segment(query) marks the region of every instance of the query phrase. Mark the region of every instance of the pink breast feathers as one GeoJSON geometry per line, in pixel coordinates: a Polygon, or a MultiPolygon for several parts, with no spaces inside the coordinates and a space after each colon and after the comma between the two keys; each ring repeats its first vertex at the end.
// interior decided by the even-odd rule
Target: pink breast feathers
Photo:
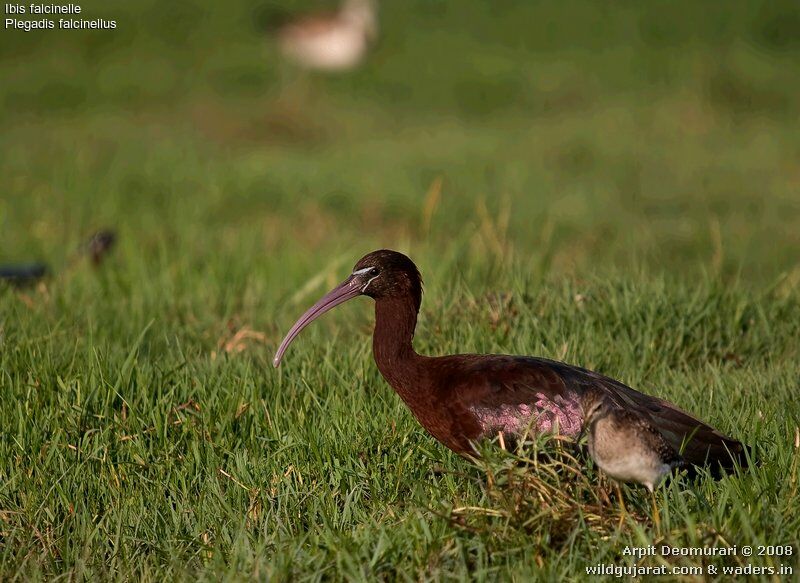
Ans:
{"type": "Polygon", "coordinates": [[[472,406],[471,410],[476,417],[482,428],[482,434],[486,437],[494,436],[499,432],[511,435],[520,435],[529,431],[536,434],[553,433],[570,436],[577,436],[581,430],[582,418],[579,406],[575,402],[565,399],[559,395],[551,398],[541,393],[536,393],[536,399],[532,405],[527,403],[513,404],[506,404],[490,407],[472,406]]]}

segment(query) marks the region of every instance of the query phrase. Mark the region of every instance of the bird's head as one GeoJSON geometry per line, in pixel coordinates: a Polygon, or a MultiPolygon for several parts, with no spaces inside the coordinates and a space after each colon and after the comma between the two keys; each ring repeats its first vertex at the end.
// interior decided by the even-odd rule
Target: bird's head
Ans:
{"type": "Polygon", "coordinates": [[[604,415],[611,409],[612,405],[603,391],[593,387],[585,391],[581,398],[581,405],[582,409],[584,426],[587,427],[596,420],[604,415]]]}
{"type": "Polygon", "coordinates": [[[361,289],[361,293],[377,300],[385,298],[404,298],[409,297],[414,300],[418,308],[421,301],[422,289],[422,280],[416,265],[405,255],[396,251],[388,250],[378,250],[370,253],[361,258],[354,267],[350,278],[358,278],[365,283],[361,289]]]}
{"type": "Polygon", "coordinates": [[[366,295],[378,301],[386,299],[406,299],[413,303],[414,310],[418,310],[421,303],[422,291],[422,280],[415,264],[405,254],[385,249],[371,252],[360,259],[353,268],[352,272],[342,283],[326,294],[302,315],[293,326],[280,344],[272,364],[277,367],[290,343],[304,328],[321,315],[344,302],[361,295],[366,295]]]}

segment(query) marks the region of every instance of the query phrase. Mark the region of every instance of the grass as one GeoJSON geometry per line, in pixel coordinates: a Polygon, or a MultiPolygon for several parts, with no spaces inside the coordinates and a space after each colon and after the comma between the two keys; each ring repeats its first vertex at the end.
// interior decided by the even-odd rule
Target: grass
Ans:
{"type": "Polygon", "coordinates": [[[791,3],[688,3],[679,10],[670,5],[505,2],[499,16],[477,1],[388,3],[382,7],[383,39],[363,69],[344,77],[313,76],[284,65],[261,31],[283,6],[236,3],[164,9],[161,3],[85,4],[83,13],[119,19],[115,34],[13,33],[0,34],[0,176],[0,262],[47,259],[56,274],[38,287],[0,291],[0,579],[145,579],[580,579],[597,562],[631,565],[625,545],[794,545],[792,557],[666,558],[669,565],[800,566],[800,514],[797,509],[800,357],[800,220],[796,16],[791,3]],[[541,355],[587,366],[674,402],[755,447],[761,466],[726,479],[675,480],[659,491],[662,531],[651,525],[649,498],[641,488],[624,488],[631,519],[617,530],[618,506],[606,481],[572,449],[545,441],[534,445],[555,454],[551,462],[519,463],[531,453],[492,451],[478,467],[460,459],[426,436],[371,362],[368,300],[346,305],[302,333],[277,372],[269,366],[273,350],[296,316],[366,252],[384,246],[408,251],[423,270],[427,289],[415,345],[421,353],[498,352],[541,355]],[[74,257],[86,234],[106,224],[119,229],[120,246],[98,270],[74,257]]]}

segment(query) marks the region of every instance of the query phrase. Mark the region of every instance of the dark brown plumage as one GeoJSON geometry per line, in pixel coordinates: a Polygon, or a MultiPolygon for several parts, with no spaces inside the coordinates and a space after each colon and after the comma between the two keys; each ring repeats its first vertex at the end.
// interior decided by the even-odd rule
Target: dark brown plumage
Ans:
{"type": "Polygon", "coordinates": [[[356,296],[366,295],[375,299],[374,357],[379,370],[427,431],[446,446],[463,455],[475,455],[471,442],[503,433],[506,441],[521,437],[528,433],[556,433],[577,436],[583,427],[582,396],[589,390],[599,391],[616,408],[631,412],[654,427],[675,450],[682,449],[684,458],[694,465],[710,464],[731,470],[735,461],[746,465],[743,445],[664,400],[643,394],[613,379],[582,368],[541,358],[500,355],[477,355],[473,354],[433,357],[416,354],[412,345],[422,294],[422,280],[414,263],[403,254],[388,250],[379,250],[366,255],[355,266],[351,275],[339,286],[324,296],[299,319],[282,341],[273,363],[277,367],[287,347],[302,329],[322,313],[356,296]]]}
{"type": "Polygon", "coordinates": [[[94,233],[86,243],[83,248],[84,252],[91,258],[93,265],[98,266],[115,244],[117,239],[116,231],[105,229],[94,233]]]}

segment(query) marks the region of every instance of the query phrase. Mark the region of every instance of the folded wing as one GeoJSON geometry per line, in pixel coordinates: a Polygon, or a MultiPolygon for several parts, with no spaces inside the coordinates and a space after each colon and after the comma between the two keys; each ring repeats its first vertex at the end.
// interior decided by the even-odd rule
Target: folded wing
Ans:
{"type": "Polygon", "coordinates": [[[748,465],[747,447],[665,400],[641,393],[613,379],[592,371],[563,363],[540,358],[527,357],[462,355],[457,357],[444,357],[460,360],[449,370],[466,372],[464,379],[456,379],[455,396],[459,409],[470,410],[477,418],[485,435],[525,426],[539,432],[557,431],[563,434],[576,435],[582,423],[580,403],[582,394],[590,388],[600,389],[617,406],[641,415],[691,464],[697,466],[707,465],[715,472],[721,469],[729,473],[737,463],[744,468],[748,465]],[[539,416],[533,423],[523,423],[527,413],[539,416]]]}

